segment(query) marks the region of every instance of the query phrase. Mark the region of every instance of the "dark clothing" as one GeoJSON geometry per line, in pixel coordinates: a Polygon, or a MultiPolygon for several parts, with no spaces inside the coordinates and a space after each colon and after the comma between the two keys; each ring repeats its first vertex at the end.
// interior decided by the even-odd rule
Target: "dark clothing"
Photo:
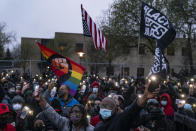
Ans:
{"type": "Polygon", "coordinates": [[[12,104],[12,99],[7,95],[6,94],[1,102],[2,103],[8,105],[10,108],[12,104]]]}
{"type": "Polygon", "coordinates": [[[94,131],[130,131],[130,128],[134,128],[138,126],[137,120],[138,121],[139,121],[140,113],[140,112],[142,108],[138,106],[136,100],[125,110],[125,111],[119,114],[115,114],[110,118],[101,122],[96,126],[94,131]]]}
{"type": "Polygon", "coordinates": [[[56,126],[52,124],[52,123],[43,112],[41,112],[37,115],[37,119],[42,120],[43,120],[44,124],[45,124],[46,130],[58,130],[56,126]]]}

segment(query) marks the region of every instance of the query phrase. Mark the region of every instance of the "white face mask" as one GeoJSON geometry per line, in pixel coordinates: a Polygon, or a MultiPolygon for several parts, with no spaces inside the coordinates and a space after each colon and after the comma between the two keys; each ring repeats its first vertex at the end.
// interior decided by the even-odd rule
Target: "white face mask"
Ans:
{"type": "Polygon", "coordinates": [[[93,93],[97,93],[98,92],[98,88],[93,88],[93,93]]]}
{"type": "Polygon", "coordinates": [[[101,108],[99,112],[101,116],[103,119],[107,119],[112,116],[112,110],[106,109],[101,108]]]}
{"type": "Polygon", "coordinates": [[[162,106],[166,106],[167,105],[167,101],[161,101],[161,104],[162,106]]]}
{"type": "Polygon", "coordinates": [[[15,88],[11,88],[7,91],[10,93],[15,93],[15,88]]]}
{"type": "Polygon", "coordinates": [[[16,111],[21,110],[22,106],[23,105],[16,103],[18,104],[13,104],[13,109],[16,111]]]}

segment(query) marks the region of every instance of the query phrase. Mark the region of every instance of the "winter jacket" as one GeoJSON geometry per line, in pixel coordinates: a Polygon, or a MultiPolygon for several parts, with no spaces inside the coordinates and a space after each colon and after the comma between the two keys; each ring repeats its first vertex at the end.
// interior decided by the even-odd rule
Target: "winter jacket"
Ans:
{"type": "Polygon", "coordinates": [[[130,128],[134,128],[138,126],[140,124],[136,122],[139,122],[140,114],[141,109],[142,111],[142,107],[139,107],[137,104],[136,99],[125,111],[119,114],[115,114],[110,118],[106,120],[104,120],[98,124],[96,126],[94,131],[130,131],[130,128]]]}
{"type": "Polygon", "coordinates": [[[57,130],[57,128],[53,125],[51,121],[49,121],[46,115],[42,112],[41,112],[35,117],[38,119],[43,121],[45,125],[47,131],[48,130],[57,130]]]}
{"type": "Polygon", "coordinates": [[[61,111],[62,109],[62,116],[68,117],[69,115],[69,113],[71,109],[71,107],[77,104],[79,104],[79,102],[74,98],[70,95],[67,101],[65,102],[61,99],[59,97],[55,97],[55,98],[50,97],[50,93],[49,90],[46,90],[44,93],[43,97],[45,98],[48,103],[52,101],[54,99],[55,99],[59,100],[62,108],[61,111]]]}
{"type": "MultiPolygon", "coordinates": [[[[162,94],[160,97],[160,102],[163,96],[167,97],[167,101],[168,99],[167,104],[168,105],[164,106],[164,110],[163,110],[166,116],[172,117],[171,116],[173,117],[174,115],[174,110],[172,106],[172,102],[170,96],[166,93],[162,94]]],[[[163,107],[160,103],[160,108],[162,108],[163,107]]]]}
{"type": "MultiPolygon", "coordinates": [[[[76,129],[74,125],[72,123],[72,125],[70,124],[70,120],[66,117],[64,117],[60,115],[57,113],[56,112],[49,104],[46,104],[46,106],[44,110],[43,111],[45,115],[58,129],[60,131],[70,131],[70,125],[72,126],[72,131],[76,131],[76,129]]],[[[94,127],[90,125],[86,128],[86,131],[94,131],[94,127]]],[[[84,128],[82,128],[78,131],[85,131],[84,128]]]]}
{"type": "MultiPolygon", "coordinates": [[[[65,102],[61,99],[57,97],[55,99],[59,100],[60,103],[62,108],[61,107],[62,112],[62,116],[68,117],[69,115],[69,111],[70,113],[71,107],[72,107],[77,104],[79,104],[79,103],[76,99],[71,96],[69,96],[68,100],[65,102]]],[[[50,98],[50,101],[54,100],[52,99],[54,98],[50,98]]]]}
{"type": "Polygon", "coordinates": [[[90,124],[95,127],[98,123],[102,121],[103,120],[101,120],[99,115],[92,117],[90,121],[90,124]]]}

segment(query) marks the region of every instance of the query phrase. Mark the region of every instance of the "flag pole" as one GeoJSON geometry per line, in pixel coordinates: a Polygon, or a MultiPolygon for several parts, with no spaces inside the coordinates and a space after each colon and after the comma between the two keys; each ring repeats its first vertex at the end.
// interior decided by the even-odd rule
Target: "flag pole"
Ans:
{"type": "MultiPolygon", "coordinates": [[[[137,57],[137,67],[139,67],[140,63],[140,55],[139,57],[140,44],[141,38],[140,34],[140,30],[139,28],[138,40],[138,44],[137,57]]],[[[142,6],[142,2],[140,0],[140,9],[142,6]]],[[[141,16],[141,10],[140,12],[140,18],[141,16]]],[[[141,20],[141,18],[139,19],[141,20]]],[[[140,21],[140,22],[141,22],[142,21],[140,21]]]]}
{"type": "Polygon", "coordinates": [[[85,53],[85,58],[86,66],[87,76],[88,74],[88,61],[87,48],[87,43],[84,35],[84,42],[83,46],[84,44],[83,48],[85,53]]]}

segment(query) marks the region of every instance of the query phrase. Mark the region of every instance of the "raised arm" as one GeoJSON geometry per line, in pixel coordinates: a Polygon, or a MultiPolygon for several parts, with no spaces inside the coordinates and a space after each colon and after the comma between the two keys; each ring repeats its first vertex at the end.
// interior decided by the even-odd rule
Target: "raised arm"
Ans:
{"type": "Polygon", "coordinates": [[[139,123],[136,123],[139,121],[140,117],[140,112],[145,105],[148,99],[155,97],[159,92],[160,88],[157,89],[153,92],[152,93],[148,91],[149,85],[148,83],[145,87],[145,89],[144,94],[142,98],[138,98],[123,112],[119,115],[119,121],[122,126],[124,126],[137,127],[139,123]]]}
{"type": "Polygon", "coordinates": [[[69,127],[69,119],[65,117],[63,117],[56,112],[46,101],[42,96],[40,93],[38,97],[36,97],[36,100],[38,100],[41,107],[42,107],[43,111],[43,112],[52,123],[59,129],[63,129],[63,127],[69,127]]]}

